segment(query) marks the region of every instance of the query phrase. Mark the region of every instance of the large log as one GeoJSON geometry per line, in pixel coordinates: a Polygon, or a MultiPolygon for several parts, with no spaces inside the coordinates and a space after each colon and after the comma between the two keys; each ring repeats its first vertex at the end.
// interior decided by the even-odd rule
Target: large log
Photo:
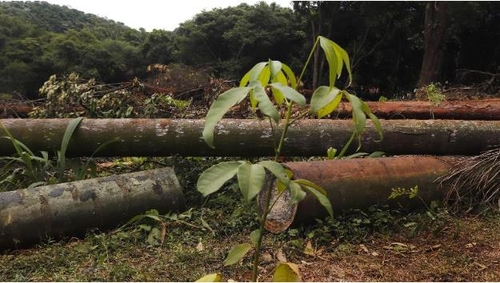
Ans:
{"type": "MultiPolygon", "coordinates": [[[[469,120],[500,120],[500,99],[484,99],[480,100],[445,101],[435,105],[427,101],[408,101],[366,102],[374,114],[381,119],[446,119],[469,120]]],[[[341,103],[337,111],[332,114],[342,118],[351,116],[352,109],[349,103],[341,103]]]]}
{"type": "MultiPolygon", "coordinates": [[[[175,119],[84,119],[72,138],[67,151],[67,156],[91,156],[98,146],[111,140],[116,140],[94,156],[167,156],[177,154],[187,156],[274,156],[274,145],[276,138],[266,120],[246,119],[224,119],[216,126],[215,149],[209,147],[200,139],[205,120],[175,119]]],[[[500,145],[500,121],[427,120],[380,120],[384,130],[384,140],[378,143],[378,134],[369,120],[366,133],[362,138],[362,151],[371,152],[379,150],[391,155],[412,154],[457,155],[475,155],[500,145]]],[[[307,119],[299,120],[290,128],[283,153],[286,156],[325,156],[329,147],[342,148],[351,135],[353,126],[350,120],[307,119]]],[[[44,150],[52,153],[59,149],[62,138],[70,119],[4,119],[0,121],[16,138],[24,143],[34,152],[44,150]]],[[[9,155],[14,153],[14,148],[9,139],[0,139],[0,155],[9,155]]],[[[351,148],[355,149],[356,143],[351,148]]]]}
{"type": "Polygon", "coordinates": [[[85,180],[20,190],[0,193],[0,249],[22,247],[37,243],[48,238],[59,238],[63,236],[82,236],[89,228],[97,228],[104,229],[115,228],[129,219],[150,209],[156,209],[161,213],[172,211],[181,211],[185,209],[185,202],[182,190],[172,168],[166,168],[85,180]]]}
{"type": "MultiPolygon", "coordinates": [[[[445,101],[436,105],[428,101],[415,101],[411,100],[403,101],[387,101],[385,102],[371,101],[366,102],[374,114],[378,117],[384,119],[445,119],[468,120],[500,120],[500,99],[478,99],[476,100],[455,100],[445,101]]],[[[20,103],[12,104],[0,103],[0,118],[21,117],[28,117],[28,113],[34,108],[29,105],[20,103]]],[[[346,102],[342,102],[332,116],[343,118],[350,117],[352,113],[350,104],[346,102]]]]}
{"type": "MultiPolygon", "coordinates": [[[[389,205],[411,209],[428,205],[434,200],[442,201],[448,189],[441,186],[437,179],[447,174],[454,164],[458,163],[460,158],[446,157],[439,157],[405,156],[403,157],[375,158],[352,159],[323,161],[297,162],[284,163],[283,165],[293,171],[295,179],[306,179],[324,188],[333,207],[334,213],[339,213],[351,209],[365,209],[373,205],[389,205]],[[400,188],[408,190],[418,185],[418,197],[411,199],[406,195],[393,199],[388,198],[394,189],[400,188]]],[[[269,215],[265,228],[274,233],[280,232],[291,226],[308,223],[328,216],[327,212],[312,195],[307,194],[306,198],[297,204],[291,205],[289,194],[284,194],[276,203],[269,215]]],[[[266,185],[259,195],[259,211],[263,211],[265,197],[269,189],[276,191],[274,179],[269,179],[266,185]]],[[[272,195],[274,200],[276,195],[272,195]]]]}

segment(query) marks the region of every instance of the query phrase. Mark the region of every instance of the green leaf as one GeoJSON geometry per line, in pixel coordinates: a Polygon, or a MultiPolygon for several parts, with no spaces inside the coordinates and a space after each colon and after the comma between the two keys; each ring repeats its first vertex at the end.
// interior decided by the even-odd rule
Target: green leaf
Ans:
{"type": "Polygon", "coordinates": [[[371,111],[367,103],[361,100],[363,112],[370,118],[375,126],[380,138],[377,141],[376,139],[377,142],[382,140],[383,138],[383,131],[382,126],[379,120],[371,111]]]}
{"type": "Polygon", "coordinates": [[[195,281],[196,282],[222,282],[222,275],[219,273],[212,273],[214,274],[209,274],[202,277],[195,281]]]}
{"type": "Polygon", "coordinates": [[[279,73],[281,73],[282,65],[283,64],[279,61],[277,61],[269,60],[269,66],[271,73],[271,80],[274,80],[275,77],[278,76],[279,73]]]}
{"type": "Polygon", "coordinates": [[[286,186],[290,183],[290,178],[286,171],[286,169],[279,163],[274,161],[264,160],[266,161],[261,161],[257,164],[259,164],[263,166],[273,174],[280,182],[286,186]]]}
{"type": "Polygon", "coordinates": [[[338,88],[333,87],[319,86],[313,94],[311,100],[311,111],[316,114],[319,119],[333,112],[337,107],[340,103],[342,98],[342,94],[338,88]]]}
{"type": "Polygon", "coordinates": [[[238,183],[241,191],[246,201],[251,201],[261,190],[264,184],[266,174],[263,166],[259,164],[253,164],[245,162],[238,167],[237,173],[238,183]]]}
{"type": "Polygon", "coordinates": [[[297,81],[296,77],[294,73],[288,65],[284,64],[282,64],[282,69],[283,71],[286,75],[289,81],[290,85],[293,89],[297,89],[297,81]]]}
{"type": "Polygon", "coordinates": [[[334,42],[324,37],[320,36],[319,35],[320,45],[324,52],[326,58],[329,65],[329,85],[334,86],[337,78],[340,77],[344,65],[348,72],[349,78],[349,86],[352,82],[352,73],[348,53],[344,49],[334,42]]]}
{"type": "Polygon", "coordinates": [[[332,41],[324,37],[320,36],[320,45],[323,50],[325,54],[325,56],[329,65],[329,86],[335,86],[336,80],[338,76],[337,72],[338,68],[341,63],[341,58],[338,57],[337,54],[334,49],[334,45],[331,43],[332,41]]]}
{"type": "Polygon", "coordinates": [[[241,87],[237,88],[234,88],[227,91],[220,95],[217,99],[212,105],[207,113],[202,136],[208,146],[214,148],[213,142],[214,134],[214,130],[215,126],[222,118],[231,107],[241,102],[247,95],[251,88],[247,87],[241,87]]]}
{"type": "Polygon", "coordinates": [[[276,109],[262,86],[257,86],[256,88],[255,86],[253,93],[254,97],[258,102],[258,106],[263,115],[264,115],[271,118],[272,119],[277,123],[279,123],[281,117],[277,109],[276,109]]]}
{"type": "Polygon", "coordinates": [[[302,187],[312,193],[320,203],[327,211],[332,219],[333,217],[333,210],[331,202],[325,194],[323,194],[324,190],[322,192],[318,190],[314,187],[306,185],[303,185],[302,187]]]}
{"type": "Polygon", "coordinates": [[[288,85],[288,81],[287,78],[284,73],[280,71],[272,80],[272,83],[281,83],[285,85],[288,85]]]}
{"type": "Polygon", "coordinates": [[[306,99],[302,94],[298,92],[294,89],[286,85],[284,85],[280,83],[272,83],[271,86],[274,94],[276,91],[281,94],[288,99],[298,104],[299,106],[304,107],[306,104],[306,99]]]}
{"type": "Polygon", "coordinates": [[[274,272],[273,277],[273,282],[300,282],[302,281],[298,267],[295,264],[286,262],[282,262],[277,265],[277,266],[274,272]]]}
{"type": "Polygon", "coordinates": [[[336,153],[337,153],[337,149],[332,147],[329,147],[327,151],[327,158],[328,160],[332,160],[335,159],[336,153]]]}
{"type": "Polygon", "coordinates": [[[290,181],[289,185],[291,200],[292,205],[301,201],[305,198],[306,194],[306,192],[302,190],[301,185],[297,183],[294,181],[290,181]]]}
{"type": "Polygon", "coordinates": [[[349,101],[351,105],[352,109],[352,116],[353,121],[355,124],[355,131],[357,136],[360,137],[364,130],[366,125],[366,116],[363,110],[363,105],[361,100],[357,97],[348,93],[349,92],[343,91],[344,94],[349,101]]]}
{"type": "Polygon", "coordinates": [[[79,117],[71,120],[68,125],[63,136],[63,137],[60,150],[58,154],[59,173],[60,178],[62,178],[63,174],[64,169],[65,171],[66,165],[66,153],[71,137],[76,129],[80,124],[83,119],[83,117],[79,117]]]}
{"type": "Polygon", "coordinates": [[[199,178],[197,182],[197,190],[203,194],[203,197],[213,193],[217,191],[230,179],[236,175],[238,168],[242,163],[238,161],[230,161],[217,164],[211,167],[202,173],[199,178]]]}
{"type": "Polygon", "coordinates": [[[318,185],[308,180],[304,179],[297,179],[293,181],[302,186],[305,186],[310,187],[315,189],[322,194],[326,196],[327,196],[327,193],[325,189],[318,185]]]}
{"type": "Polygon", "coordinates": [[[259,82],[261,81],[253,81],[249,83],[248,86],[252,88],[250,92],[250,99],[252,111],[256,112],[255,111],[256,107],[258,103],[258,101],[255,97],[255,89],[258,87],[262,87],[262,84],[259,82]]]}
{"type": "MultiPolygon", "coordinates": [[[[240,87],[245,87],[250,82],[259,80],[259,76],[266,66],[268,62],[261,62],[254,65],[254,66],[251,70],[244,75],[240,82],[240,87]]],[[[268,83],[266,81],[266,83],[264,85],[268,83]]]]}
{"type": "Polygon", "coordinates": [[[253,230],[250,235],[250,239],[253,246],[256,247],[258,243],[259,239],[261,236],[261,231],[258,229],[254,230],[253,230]]]}
{"type": "Polygon", "coordinates": [[[236,263],[240,260],[252,249],[252,245],[248,243],[244,243],[236,246],[232,248],[225,260],[224,262],[224,266],[227,266],[232,265],[236,263]]]}
{"type": "MultiPolygon", "coordinates": [[[[348,87],[351,85],[352,81],[352,73],[351,69],[349,56],[347,52],[341,47],[337,44],[335,42],[331,41],[331,42],[334,46],[335,50],[339,53],[345,65],[345,67],[348,73],[349,79],[349,84],[346,86],[348,87]]],[[[339,77],[341,71],[339,71],[339,77]]]]}

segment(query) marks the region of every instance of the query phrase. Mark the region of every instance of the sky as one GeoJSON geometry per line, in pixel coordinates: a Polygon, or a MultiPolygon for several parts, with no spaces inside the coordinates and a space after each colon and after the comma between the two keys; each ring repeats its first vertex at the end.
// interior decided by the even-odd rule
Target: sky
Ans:
{"type": "MultiPolygon", "coordinates": [[[[154,29],[162,29],[172,31],[179,26],[179,24],[191,19],[197,14],[204,10],[209,11],[215,8],[226,8],[230,6],[236,6],[242,3],[253,5],[261,1],[257,0],[139,0],[121,0],[117,1],[105,0],[42,0],[52,4],[63,5],[88,13],[94,14],[101,17],[124,23],[125,25],[135,29],[143,28],[148,32],[154,29]]],[[[291,0],[267,0],[263,2],[271,3],[274,2],[283,7],[292,7],[291,0]]]]}

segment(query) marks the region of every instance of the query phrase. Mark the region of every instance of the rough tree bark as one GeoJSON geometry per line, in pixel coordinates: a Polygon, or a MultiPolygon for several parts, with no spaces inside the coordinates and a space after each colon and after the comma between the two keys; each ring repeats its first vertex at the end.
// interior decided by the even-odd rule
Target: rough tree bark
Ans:
{"type": "Polygon", "coordinates": [[[56,239],[62,236],[83,236],[87,229],[94,228],[106,229],[115,228],[137,215],[151,209],[157,209],[161,214],[170,211],[181,211],[185,209],[185,200],[179,183],[172,168],[159,169],[134,173],[92,179],[0,193],[0,249],[22,247],[37,243],[48,238],[56,239]]]}
{"type": "MultiPolygon", "coordinates": [[[[67,156],[91,156],[99,145],[112,140],[116,140],[93,156],[168,156],[176,154],[187,156],[273,156],[277,134],[270,129],[267,120],[245,119],[224,119],[216,126],[215,149],[208,147],[201,138],[204,120],[174,119],[84,119],[72,137],[67,152],[67,156]]],[[[361,138],[363,152],[383,151],[390,155],[413,154],[458,155],[475,155],[500,145],[500,121],[430,120],[380,120],[384,131],[384,139],[378,143],[379,136],[370,120],[367,124],[366,132],[361,138]]],[[[351,120],[306,119],[297,121],[289,129],[283,152],[283,156],[325,156],[328,148],[333,147],[339,149],[343,147],[351,135],[353,127],[351,120]]],[[[60,148],[62,137],[70,119],[5,119],[0,121],[14,136],[25,144],[35,153],[43,150],[53,153],[60,148]]],[[[10,155],[15,152],[10,140],[0,137],[0,156],[10,155]]],[[[348,153],[352,153],[358,145],[354,143],[348,153]]]]}
{"type": "Polygon", "coordinates": [[[420,75],[417,87],[421,87],[429,84],[435,81],[438,72],[440,68],[444,41],[445,40],[447,19],[448,5],[446,1],[439,2],[435,1],[426,3],[425,19],[424,22],[424,53],[420,75]]]}
{"type": "MultiPolygon", "coordinates": [[[[442,201],[447,189],[442,187],[436,179],[448,173],[453,164],[457,163],[461,159],[450,157],[439,157],[406,156],[401,157],[355,159],[284,163],[283,165],[293,171],[295,179],[306,179],[324,188],[333,207],[334,213],[338,213],[350,209],[365,209],[372,205],[390,205],[409,209],[429,205],[432,200],[442,201]],[[394,189],[401,188],[409,189],[418,185],[418,197],[411,199],[406,195],[391,200],[387,199],[394,189]]],[[[295,205],[291,204],[289,194],[284,193],[270,213],[265,228],[274,233],[280,232],[293,225],[310,223],[316,219],[322,219],[328,216],[327,212],[312,195],[308,194],[305,199],[295,205]]],[[[269,180],[259,196],[259,211],[263,210],[263,204],[268,189],[275,189],[275,184],[269,180]]]]}

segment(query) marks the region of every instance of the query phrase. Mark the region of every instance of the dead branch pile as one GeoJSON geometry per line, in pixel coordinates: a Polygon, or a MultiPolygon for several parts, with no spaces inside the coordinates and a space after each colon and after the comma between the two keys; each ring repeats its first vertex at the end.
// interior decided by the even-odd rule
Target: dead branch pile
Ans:
{"type": "Polygon", "coordinates": [[[464,159],[451,169],[450,173],[440,178],[441,184],[446,182],[449,189],[446,193],[445,200],[449,205],[450,211],[454,213],[462,213],[467,214],[483,207],[494,207],[498,208],[500,205],[500,149],[492,149],[474,157],[464,159]]]}

